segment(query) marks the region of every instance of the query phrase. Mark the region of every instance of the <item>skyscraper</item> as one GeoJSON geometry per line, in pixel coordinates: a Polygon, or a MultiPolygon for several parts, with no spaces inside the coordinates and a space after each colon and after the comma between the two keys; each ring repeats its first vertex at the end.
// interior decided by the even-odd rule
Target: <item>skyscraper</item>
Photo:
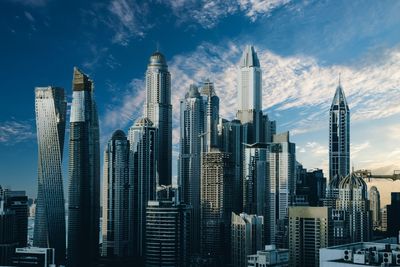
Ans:
{"type": "Polygon", "coordinates": [[[157,168],[158,142],[158,130],[148,118],[139,118],[129,130],[128,137],[130,145],[131,161],[130,165],[133,179],[133,183],[134,223],[133,221],[135,240],[134,249],[137,256],[144,256],[145,235],[146,217],[146,209],[148,201],[152,200],[156,200],[157,168]]]}
{"type": "Polygon", "coordinates": [[[369,197],[370,207],[372,219],[373,227],[376,228],[380,226],[380,208],[381,210],[380,201],[380,194],[376,186],[372,186],[369,191],[369,197]]]}
{"type": "Polygon", "coordinates": [[[234,165],[234,174],[232,178],[232,193],[235,197],[233,199],[232,208],[233,212],[239,213],[243,211],[243,183],[242,178],[243,156],[242,130],[242,126],[239,120],[235,119],[231,121],[220,119],[220,127],[223,129],[219,131],[220,139],[219,141],[221,150],[231,154],[231,160],[234,165]]]}
{"type": "Polygon", "coordinates": [[[264,218],[263,227],[264,227],[263,234],[263,240],[268,241],[269,231],[271,227],[270,224],[271,213],[270,196],[270,166],[269,162],[270,144],[260,143],[249,145],[245,145],[243,163],[243,212],[250,214],[255,214],[264,218]]]}
{"type": "Polygon", "coordinates": [[[399,212],[400,208],[400,192],[391,192],[391,204],[386,206],[386,220],[387,232],[388,236],[394,236],[399,237],[400,225],[400,216],[399,212]]]}
{"type": "Polygon", "coordinates": [[[194,252],[199,252],[200,228],[200,184],[201,162],[201,136],[204,132],[205,114],[205,105],[204,101],[195,85],[191,85],[184,99],[180,101],[180,143],[179,166],[179,181],[181,192],[181,198],[184,203],[189,204],[193,207],[192,221],[191,225],[193,249],[194,252]]]}
{"type": "Polygon", "coordinates": [[[157,160],[158,168],[157,168],[159,179],[158,183],[161,185],[170,185],[172,174],[171,170],[172,162],[172,116],[171,93],[171,79],[167,64],[164,55],[157,51],[151,55],[146,74],[146,95],[145,116],[152,122],[154,127],[158,128],[158,135],[157,144],[159,151],[157,160]]]}
{"type": "Polygon", "coordinates": [[[263,120],[262,107],[262,74],[258,57],[253,46],[247,45],[244,50],[240,62],[238,77],[238,106],[237,117],[244,126],[244,142],[250,144],[263,141],[263,125],[262,118],[263,120]]]}
{"type": "Polygon", "coordinates": [[[330,221],[330,208],[326,207],[289,207],[289,260],[290,266],[306,267],[319,266],[319,249],[327,247],[332,236],[332,225],[330,221]]]}
{"type": "Polygon", "coordinates": [[[295,149],[295,144],[290,142],[289,137],[289,132],[273,135],[273,143],[268,147],[270,148],[268,161],[270,165],[269,168],[269,195],[270,217],[264,218],[264,222],[269,228],[267,235],[267,244],[275,244],[279,247],[287,247],[287,225],[288,207],[292,204],[295,191],[296,176],[295,175],[296,166],[295,149]]]}
{"type": "Polygon", "coordinates": [[[247,256],[255,253],[263,248],[263,217],[255,215],[249,215],[245,213],[241,213],[238,215],[232,212],[231,225],[231,251],[232,265],[235,267],[247,267],[247,256]]]}
{"type": "Polygon", "coordinates": [[[339,186],[339,195],[336,204],[336,209],[344,212],[344,218],[349,230],[348,234],[350,243],[359,242],[365,242],[370,240],[371,234],[371,217],[369,208],[369,204],[367,196],[367,186],[364,180],[356,173],[352,172],[340,181],[339,186]]]}
{"type": "Polygon", "coordinates": [[[242,123],[245,123],[254,121],[254,115],[262,110],[262,75],[261,71],[260,64],[257,54],[253,46],[247,45],[242,55],[240,62],[240,66],[238,84],[238,111],[237,116],[242,123]]]}
{"type": "Polygon", "coordinates": [[[350,112],[340,80],[336,91],[330,109],[329,136],[329,179],[335,179],[336,175],[340,179],[346,176],[350,173],[350,112]]]}
{"type": "Polygon", "coordinates": [[[179,203],[176,199],[175,201],[149,201],[146,211],[146,245],[145,249],[146,267],[156,267],[160,266],[167,267],[183,267],[189,265],[190,246],[193,241],[190,237],[190,221],[191,209],[189,205],[179,203]]]}
{"type": "Polygon", "coordinates": [[[218,133],[219,115],[219,98],[216,93],[213,83],[207,80],[202,83],[201,90],[201,94],[203,98],[205,105],[204,130],[203,134],[207,137],[202,139],[204,151],[209,151],[213,148],[219,147],[218,133]]]}
{"type": "Polygon", "coordinates": [[[208,152],[202,153],[201,184],[201,254],[204,256],[210,256],[217,260],[221,264],[223,264],[230,252],[229,244],[230,234],[230,229],[232,205],[231,183],[233,168],[229,153],[222,152],[215,148],[208,152]]]}
{"type": "Polygon", "coordinates": [[[100,201],[100,167],[99,128],[96,104],[94,98],[94,88],[93,81],[75,66],[73,76],[73,96],[71,109],[70,124],[69,165],[69,190],[68,223],[68,267],[90,266],[97,260],[99,251],[99,233],[100,201]]]}
{"type": "Polygon", "coordinates": [[[66,238],[65,211],[62,171],[62,163],[66,121],[66,114],[67,104],[63,88],[50,87],[37,87],[35,90],[35,104],[38,146],[38,194],[36,204],[36,210],[33,245],[37,247],[48,248],[54,248],[56,252],[56,261],[59,265],[65,261],[66,238]]]}
{"type": "Polygon", "coordinates": [[[6,266],[11,264],[11,259],[15,252],[15,248],[18,247],[18,236],[17,221],[17,217],[15,211],[7,209],[5,206],[4,196],[2,196],[2,189],[0,185],[0,264],[6,266]]]}
{"type": "Polygon", "coordinates": [[[103,210],[102,233],[103,238],[102,249],[102,256],[104,257],[120,259],[126,257],[133,257],[133,249],[134,237],[133,232],[134,228],[133,221],[133,213],[134,209],[133,204],[133,181],[130,169],[130,147],[129,142],[123,131],[117,129],[113,134],[107,145],[104,155],[103,204],[103,210]]]}

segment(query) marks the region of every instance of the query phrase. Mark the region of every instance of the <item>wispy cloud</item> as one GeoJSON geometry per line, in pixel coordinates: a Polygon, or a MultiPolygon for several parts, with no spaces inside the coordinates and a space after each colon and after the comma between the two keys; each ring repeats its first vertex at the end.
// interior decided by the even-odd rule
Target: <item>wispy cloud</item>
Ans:
{"type": "Polygon", "coordinates": [[[50,0],[8,0],[8,1],[33,7],[42,7],[46,6],[49,1],[50,3],[50,0]]]}
{"type": "Polygon", "coordinates": [[[130,38],[135,37],[143,37],[148,29],[152,27],[151,25],[147,20],[147,16],[149,12],[148,4],[144,3],[140,4],[136,1],[118,0],[112,0],[108,6],[108,9],[111,15],[108,17],[107,24],[113,29],[115,33],[113,39],[113,43],[118,43],[122,45],[128,45],[130,38]]]}
{"type": "Polygon", "coordinates": [[[27,19],[31,22],[34,23],[35,21],[35,19],[31,13],[27,11],[25,11],[24,14],[27,19]]]}
{"type": "Polygon", "coordinates": [[[207,29],[214,28],[220,20],[234,14],[240,13],[241,12],[252,21],[254,21],[261,16],[268,16],[274,9],[290,2],[290,0],[203,0],[199,1],[191,0],[169,0],[165,1],[159,1],[170,7],[173,13],[178,19],[179,24],[185,23],[198,24],[202,27],[207,29]]]}
{"type": "Polygon", "coordinates": [[[138,118],[142,116],[143,112],[143,106],[145,99],[145,90],[144,81],[139,79],[133,79],[128,85],[126,90],[122,93],[120,97],[107,107],[105,115],[101,119],[102,132],[102,136],[103,141],[110,137],[112,132],[117,129],[123,129],[133,124],[138,118]]]}
{"type": "MultiPolygon", "coordinates": [[[[264,109],[270,113],[273,119],[276,112],[282,114],[279,119],[278,125],[289,129],[297,135],[327,127],[328,112],[338,81],[338,74],[342,72],[342,83],[350,106],[352,117],[352,122],[383,118],[400,113],[400,71],[400,49],[389,50],[383,61],[373,63],[369,62],[361,62],[356,66],[342,66],[338,65],[328,66],[320,65],[314,58],[301,56],[282,57],[262,48],[262,46],[256,46],[263,71],[263,101],[264,109]]],[[[215,45],[208,43],[204,43],[198,46],[194,52],[178,55],[169,60],[169,69],[171,73],[173,88],[172,92],[173,116],[173,126],[177,129],[179,118],[179,101],[183,96],[191,83],[199,83],[208,78],[215,83],[216,91],[220,98],[220,115],[227,118],[234,118],[236,111],[237,83],[237,66],[244,44],[238,44],[231,42],[227,42],[223,45],[215,45]]],[[[129,113],[133,115],[133,110],[142,110],[142,104],[136,101],[133,106],[131,99],[144,99],[142,90],[130,91],[131,95],[121,104],[129,106],[129,113]]]]}
{"type": "Polygon", "coordinates": [[[19,121],[12,120],[8,121],[0,122],[0,144],[5,145],[14,145],[21,142],[33,139],[36,137],[33,127],[29,121],[19,121]]]}

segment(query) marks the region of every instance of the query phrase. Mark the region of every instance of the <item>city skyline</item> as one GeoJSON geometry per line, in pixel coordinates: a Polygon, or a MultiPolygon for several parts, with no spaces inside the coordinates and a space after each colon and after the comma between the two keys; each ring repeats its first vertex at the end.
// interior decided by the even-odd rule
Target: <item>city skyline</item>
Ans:
{"type": "MultiPolygon", "coordinates": [[[[364,42],[356,55],[345,59],[354,43],[360,38],[337,24],[322,24],[338,36],[337,40],[325,35],[324,38],[333,41],[326,54],[339,59],[331,59],[312,45],[308,53],[298,47],[282,51],[276,48],[281,43],[277,36],[277,32],[264,25],[269,22],[275,25],[281,20],[276,16],[295,15],[293,20],[282,26],[285,30],[301,18],[300,11],[307,14],[321,10],[333,17],[337,8],[330,13],[326,11],[331,4],[318,4],[312,3],[307,6],[287,1],[281,1],[286,4],[264,7],[269,17],[254,13],[254,17],[245,12],[251,10],[252,6],[235,11],[239,21],[246,21],[245,27],[253,33],[266,28],[271,40],[254,40],[254,36],[245,39],[243,33],[229,33],[226,42],[213,36],[207,43],[201,40],[210,31],[197,21],[192,22],[198,29],[187,30],[192,34],[198,34],[197,42],[191,41],[184,47],[180,46],[174,47],[172,43],[155,36],[155,29],[146,29],[149,33],[144,38],[149,47],[141,58],[126,47],[136,48],[137,43],[133,41],[135,33],[131,31],[126,45],[117,40],[104,52],[92,52],[103,57],[91,66],[85,62],[67,62],[66,66],[56,69],[59,74],[49,71],[45,78],[27,76],[26,81],[15,81],[18,94],[22,99],[17,106],[32,107],[19,111],[5,102],[1,109],[0,130],[3,163],[0,167],[6,178],[2,184],[9,185],[15,190],[26,189],[30,197],[36,197],[36,145],[34,139],[33,87],[49,84],[66,88],[69,103],[71,102],[70,73],[73,65],[82,65],[96,81],[96,96],[101,102],[101,136],[102,146],[111,137],[112,129],[121,128],[125,130],[142,114],[143,100],[143,80],[148,56],[155,51],[157,38],[161,45],[160,50],[166,54],[172,78],[172,89],[174,141],[174,153],[176,158],[179,109],[178,101],[183,98],[187,89],[186,84],[194,83],[198,84],[208,77],[215,83],[216,92],[221,98],[221,117],[232,119],[235,113],[237,64],[246,44],[254,45],[258,53],[263,71],[263,101],[265,109],[272,118],[278,121],[278,131],[290,130],[292,134],[291,140],[297,145],[297,159],[307,168],[323,168],[327,177],[327,148],[328,144],[327,127],[327,110],[337,85],[338,73],[342,72],[342,82],[352,114],[351,163],[357,169],[366,168],[371,169],[386,168],[381,171],[390,172],[397,167],[399,152],[392,145],[400,131],[399,126],[397,101],[399,93],[398,54],[395,25],[398,21],[391,12],[399,11],[399,6],[387,6],[383,4],[363,9],[368,14],[388,13],[383,20],[375,19],[377,25],[369,32],[361,31],[364,42]],[[118,47],[134,57],[137,67],[129,74],[125,73],[112,77],[102,77],[105,71],[126,70],[134,65],[125,62],[117,64],[113,68],[108,55],[113,55],[115,61],[121,60],[121,55],[115,52],[118,47]],[[15,157],[19,157],[25,169],[12,168],[15,157]],[[349,41],[341,40],[339,33],[346,34],[349,41]],[[133,75],[135,88],[128,86],[133,75]],[[10,133],[18,134],[18,138],[10,139],[10,133]],[[4,153],[11,151],[10,156],[6,158],[4,153]],[[376,58],[381,59],[376,63],[372,63],[376,58]],[[107,78],[110,86],[107,90],[107,78]]],[[[37,31],[32,30],[30,38],[17,35],[21,38],[27,38],[32,46],[38,42],[35,33],[47,31],[39,28],[44,23],[43,14],[54,8],[51,2],[43,1],[43,6],[29,6],[9,1],[2,4],[10,6],[11,14],[19,14],[19,20],[12,18],[11,23],[24,20],[30,25],[36,25],[37,31]]],[[[362,8],[357,1],[353,7],[342,7],[345,13],[355,11],[352,22],[360,21],[362,8]]],[[[210,29],[226,29],[226,23],[230,22],[229,14],[221,15],[210,29]]],[[[108,11],[117,18],[118,7],[126,1],[113,1],[108,11]]],[[[305,21],[305,29],[300,29],[288,37],[293,38],[311,27],[309,22],[305,21]]],[[[380,187],[382,202],[387,204],[390,195],[380,187]]],[[[2,73],[11,74],[16,73],[13,66],[2,73]]],[[[173,31],[182,31],[183,25],[172,26],[173,31]]],[[[64,188],[67,183],[67,173],[64,165],[64,188]]],[[[37,54],[42,56],[46,52],[38,49],[37,54]]],[[[21,48],[21,57],[28,51],[21,48]]],[[[29,73],[22,68],[17,73],[29,73]]],[[[176,161],[172,165],[176,172],[176,161]]],[[[9,92],[11,98],[16,92],[9,92]]],[[[4,81],[3,87],[10,86],[4,81]]],[[[366,21],[358,27],[366,26],[366,21]]],[[[167,9],[180,8],[167,6],[167,9]]],[[[182,20],[191,20],[188,16],[182,20]]],[[[156,24],[157,29],[163,28],[156,24]]],[[[7,45],[3,44],[8,52],[7,45]]]]}

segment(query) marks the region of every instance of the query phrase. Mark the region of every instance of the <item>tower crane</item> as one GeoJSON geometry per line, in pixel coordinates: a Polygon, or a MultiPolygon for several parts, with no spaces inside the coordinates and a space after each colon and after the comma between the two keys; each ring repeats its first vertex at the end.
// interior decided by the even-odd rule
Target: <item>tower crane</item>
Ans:
{"type": "Polygon", "coordinates": [[[377,174],[371,174],[373,173],[369,170],[358,170],[353,173],[355,173],[359,175],[364,179],[368,179],[369,182],[372,179],[389,179],[393,181],[400,180],[400,170],[395,170],[394,169],[393,174],[389,175],[377,174]]]}

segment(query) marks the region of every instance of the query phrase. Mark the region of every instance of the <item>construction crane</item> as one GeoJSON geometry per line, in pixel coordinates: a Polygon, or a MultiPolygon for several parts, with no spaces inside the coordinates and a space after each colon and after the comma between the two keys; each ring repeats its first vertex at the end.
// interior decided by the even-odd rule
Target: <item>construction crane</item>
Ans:
{"type": "Polygon", "coordinates": [[[353,173],[355,173],[359,175],[364,179],[368,179],[368,181],[371,181],[371,179],[389,179],[393,181],[400,180],[400,170],[394,170],[392,175],[374,174],[369,170],[358,170],[353,173]]]}

